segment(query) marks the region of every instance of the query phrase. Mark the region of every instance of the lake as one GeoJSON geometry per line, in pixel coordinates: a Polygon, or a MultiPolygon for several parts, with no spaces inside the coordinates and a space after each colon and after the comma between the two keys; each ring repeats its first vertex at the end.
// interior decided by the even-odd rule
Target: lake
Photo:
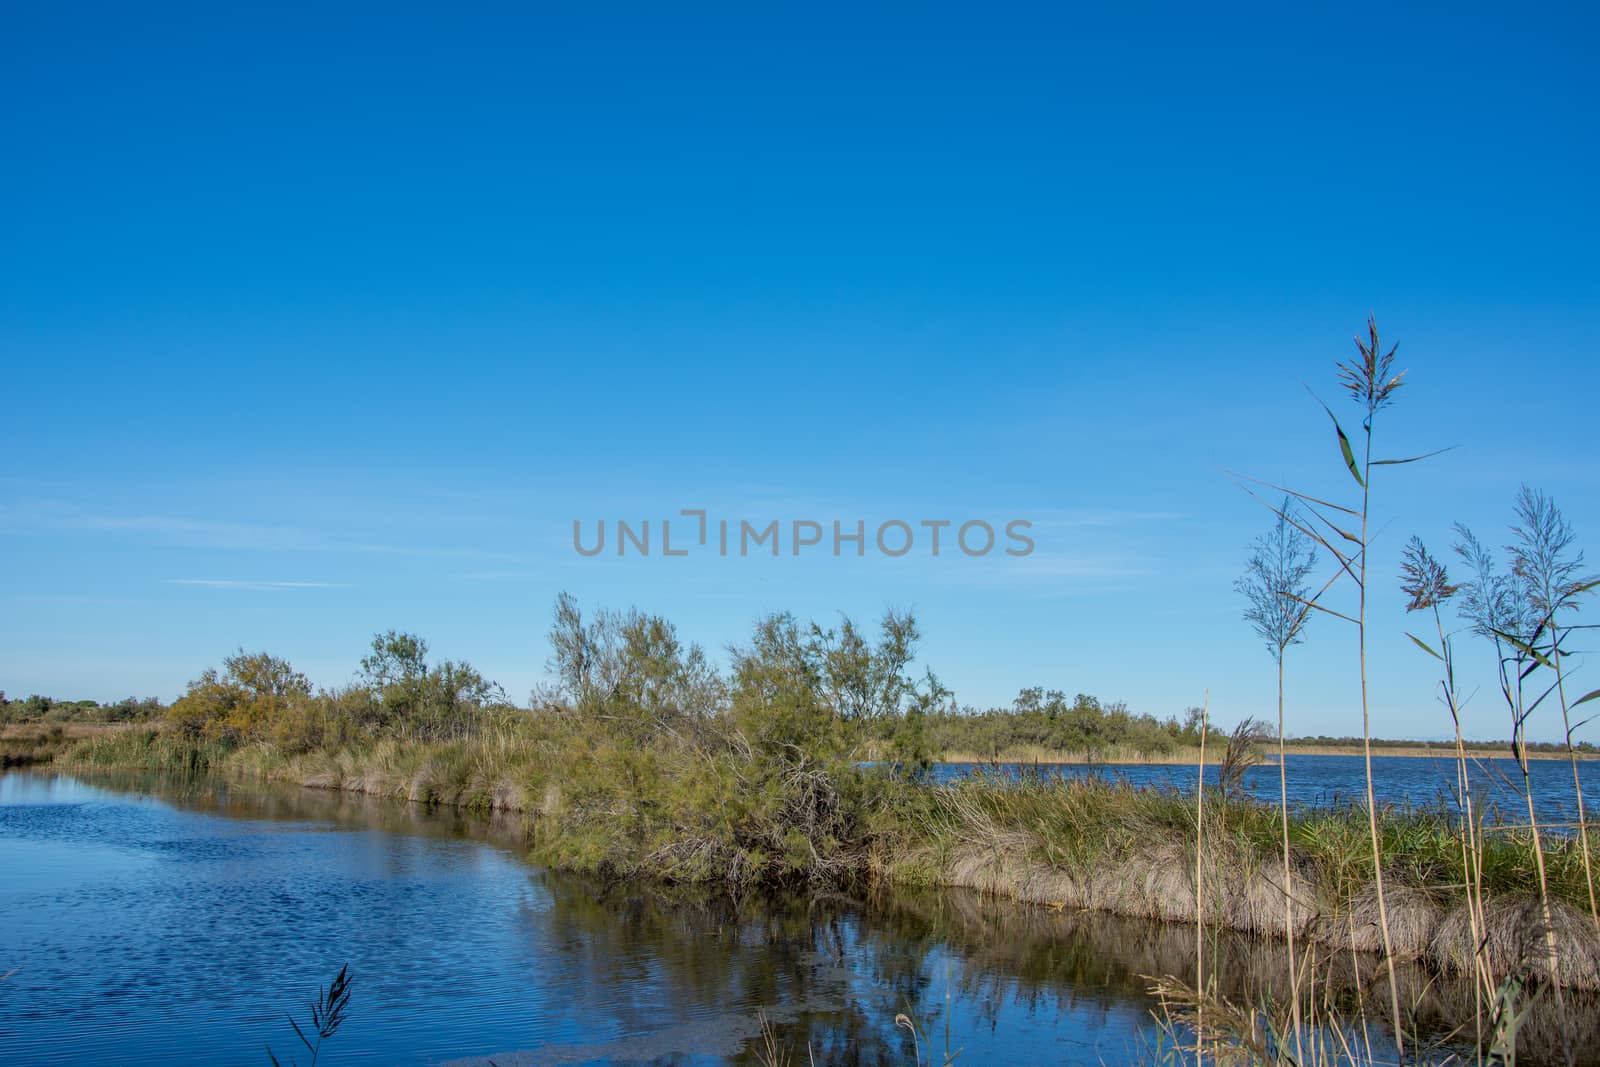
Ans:
{"type": "MultiPolygon", "coordinates": [[[[1453,756],[1442,754],[1438,757],[1373,755],[1374,792],[1379,804],[1415,808],[1444,803],[1454,812],[1458,768],[1453,756]]],[[[1004,764],[939,764],[934,767],[934,778],[945,783],[980,770],[1015,777],[1026,774],[1071,777],[1098,776],[1139,785],[1194,790],[1197,772],[1193,764],[1004,764]]],[[[1288,793],[1291,804],[1307,807],[1366,802],[1365,760],[1359,755],[1292,755],[1287,755],[1288,793]]],[[[1489,821],[1527,823],[1526,803],[1522,796],[1520,770],[1510,758],[1476,758],[1468,756],[1475,803],[1489,821]]],[[[1571,763],[1564,759],[1531,759],[1530,774],[1540,824],[1575,823],[1577,812],[1571,763]]],[[[1280,776],[1276,763],[1252,766],[1244,772],[1243,787],[1259,800],[1276,804],[1280,795],[1280,776]]],[[[1600,794],[1600,759],[1578,761],[1587,813],[1592,817],[1600,794]]],[[[1218,777],[1215,765],[1207,765],[1206,781],[1214,785],[1218,777]]]]}
{"type": "MultiPolygon", "coordinates": [[[[1156,1039],[1144,975],[1185,974],[1192,965],[1193,929],[1014,905],[959,892],[895,894],[892,900],[831,896],[720,904],[559,877],[523,861],[521,826],[404,804],[294,788],[231,783],[13,773],[0,780],[0,975],[0,1063],[267,1064],[267,1049],[307,1062],[284,1013],[304,1019],[308,1000],[347,962],[356,978],[350,1018],[324,1051],[322,1064],[756,1063],[763,1017],[800,1064],[809,1045],[817,1063],[912,1063],[911,1036],[893,1024],[898,1012],[917,1020],[937,1052],[962,1048],[960,1063],[1143,1063],[1156,1039]]],[[[1281,950],[1226,934],[1210,950],[1235,995],[1282,982],[1281,950]]],[[[1444,1033],[1461,991],[1403,968],[1431,1033],[1444,1033]]]]}

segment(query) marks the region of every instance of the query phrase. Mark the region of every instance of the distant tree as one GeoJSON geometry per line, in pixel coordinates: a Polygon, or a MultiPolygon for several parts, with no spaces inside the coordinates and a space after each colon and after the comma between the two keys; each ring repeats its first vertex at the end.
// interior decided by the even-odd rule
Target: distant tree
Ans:
{"type": "Polygon", "coordinates": [[[393,685],[416,681],[426,674],[427,642],[410,633],[402,633],[392,630],[374,636],[370,654],[362,659],[360,667],[364,680],[374,689],[383,689],[393,685]]]}
{"type": "Polygon", "coordinates": [[[111,704],[97,707],[98,716],[108,722],[123,722],[146,721],[159,717],[165,710],[159,699],[153,698],[140,699],[130,696],[111,704]]]}
{"type": "Polygon", "coordinates": [[[361,678],[373,704],[377,728],[425,740],[443,740],[467,736],[479,726],[480,713],[484,708],[508,702],[503,690],[467,663],[445,660],[431,667],[427,660],[428,642],[415,635],[392,630],[374,635],[370,654],[361,661],[361,678]]]}
{"type": "Polygon", "coordinates": [[[725,693],[723,682],[699,645],[682,643],[672,622],[634,610],[624,613],[602,611],[587,622],[572,595],[563,592],[557,599],[550,639],[552,655],[549,665],[558,677],[556,698],[570,710],[633,730],[648,732],[686,728],[697,731],[722,709],[725,693]]]}
{"type": "Polygon", "coordinates": [[[275,722],[284,719],[288,710],[311,699],[311,684],[286,661],[264,652],[248,653],[241,650],[224,660],[223,670],[208,669],[200,678],[190,683],[184,696],[168,709],[168,719],[186,736],[230,743],[267,738],[275,722]]]}
{"type": "Polygon", "coordinates": [[[870,643],[848,618],[835,630],[825,630],[815,624],[802,628],[790,613],[770,616],[759,623],[750,645],[734,648],[730,707],[736,723],[749,739],[773,753],[849,755],[869,735],[887,738],[915,762],[925,759],[924,717],[933,709],[947,709],[951,695],[929,671],[919,679],[910,673],[918,632],[914,617],[890,610],[880,621],[878,641],[870,643]],[[919,720],[908,725],[908,714],[919,720]]]}
{"type": "Polygon", "coordinates": [[[1086,760],[1094,760],[1110,741],[1102,708],[1097,698],[1087,694],[1079,693],[1060,721],[1063,728],[1061,748],[1082,751],[1086,760]]]}
{"type": "Polygon", "coordinates": [[[1043,704],[1044,694],[1042,687],[1036,687],[1022,689],[1013,702],[1013,710],[1020,715],[1036,714],[1040,712],[1043,704]]]}

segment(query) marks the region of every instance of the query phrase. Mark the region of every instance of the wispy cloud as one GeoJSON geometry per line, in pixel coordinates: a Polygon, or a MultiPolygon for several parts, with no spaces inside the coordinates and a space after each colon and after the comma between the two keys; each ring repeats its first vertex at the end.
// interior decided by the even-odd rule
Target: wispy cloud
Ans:
{"type": "Polygon", "coordinates": [[[192,547],[263,549],[308,549],[322,547],[321,540],[311,531],[293,527],[226,522],[157,515],[108,516],[100,515],[79,515],[60,520],[59,525],[83,530],[144,534],[192,547]]]}
{"type": "Polygon", "coordinates": [[[992,565],[972,568],[971,577],[980,582],[997,585],[1017,584],[1062,587],[1089,582],[1120,582],[1148,577],[1154,571],[1147,563],[1122,557],[1102,557],[1035,556],[1003,562],[995,561],[992,565]]]}
{"type": "Polygon", "coordinates": [[[115,514],[96,513],[59,500],[42,499],[0,503],[0,531],[18,532],[59,531],[77,531],[137,537],[163,543],[194,547],[234,549],[299,550],[326,547],[324,540],[313,531],[293,526],[224,521],[149,513],[115,514]]]}
{"type": "Polygon", "coordinates": [[[1063,511],[1049,511],[1028,516],[1037,528],[1113,527],[1140,524],[1157,524],[1179,521],[1186,517],[1183,513],[1164,511],[1146,511],[1119,509],[1076,509],[1063,511]]]}
{"type": "Polygon", "coordinates": [[[520,554],[463,547],[409,546],[342,538],[304,527],[217,520],[162,514],[95,514],[58,501],[34,501],[23,504],[0,504],[0,532],[77,531],[136,537],[160,544],[191,548],[257,551],[317,552],[450,558],[515,562],[522,560],[520,554]]]}
{"type": "Polygon", "coordinates": [[[1016,573],[1030,577],[1047,576],[1080,577],[1129,577],[1146,575],[1152,573],[1149,565],[1124,558],[1110,557],[1070,557],[1053,555],[1037,554],[1006,564],[1016,573]]]}
{"type": "Polygon", "coordinates": [[[169,584],[210,588],[217,589],[271,591],[348,588],[348,584],[310,581],[294,581],[223,579],[182,578],[168,580],[169,584]]]}

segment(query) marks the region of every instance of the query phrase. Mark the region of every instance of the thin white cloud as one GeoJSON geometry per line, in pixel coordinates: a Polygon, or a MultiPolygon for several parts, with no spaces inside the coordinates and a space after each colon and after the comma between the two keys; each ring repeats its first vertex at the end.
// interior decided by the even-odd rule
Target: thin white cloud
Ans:
{"type": "Polygon", "coordinates": [[[1077,555],[1037,552],[1025,557],[991,556],[975,559],[952,557],[919,561],[929,581],[945,585],[1025,592],[1032,595],[1051,596],[1122,587],[1148,580],[1155,571],[1150,560],[1120,555],[1077,555]]]}
{"type": "Polygon", "coordinates": [[[1107,557],[1069,557],[1036,554],[1006,562],[1006,566],[1028,576],[1113,577],[1128,577],[1146,575],[1152,572],[1148,566],[1125,558],[1107,557]]]}
{"type": "Polygon", "coordinates": [[[168,580],[169,584],[220,589],[266,591],[349,588],[348,584],[308,581],[283,581],[261,580],[219,579],[182,578],[168,580]]]}
{"type": "Polygon", "coordinates": [[[293,527],[208,520],[157,514],[108,515],[88,512],[71,504],[55,500],[30,500],[0,504],[0,531],[28,532],[43,531],[85,531],[108,534],[125,534],[188,547],[260,549],[303,549],[323,547],[315,532],[293,527]]]}
{"type": "Polygon", "coordinates": [[[1185,518],[1184,513],[1159,511],[1142,511],[1115,509],[1084,509],[1064,511],[1047,511],[1031,519],[1035,527],[1059,528],[1123,526],[1133,524],[1174,522],[1185,518]]]}
{"type": "Polygon", "coordinates": [[[57,501],[33,501],[25,505],[0,503],[0,532],[25,532],[45,530],[86,531],[110,535],[123,534],[179,547],[231,550],[317,552],[431,557],[520,562],[524,557],[515,553],[467,548],[426,546],[406,546],[334,538],[308,528],[211,520],[159,514],[110,515],[89,513],[57,501]]]}
{"type": "Polygon", "coordinates": [[[303,549],[321,547],[314,533],[299,528],[188,519],[180,517],[152,515],[116,516],[88,515],[67,519],[63,525],[82,529],[113,532],[143,533],[193,547],[268,549],[303,549]]]}

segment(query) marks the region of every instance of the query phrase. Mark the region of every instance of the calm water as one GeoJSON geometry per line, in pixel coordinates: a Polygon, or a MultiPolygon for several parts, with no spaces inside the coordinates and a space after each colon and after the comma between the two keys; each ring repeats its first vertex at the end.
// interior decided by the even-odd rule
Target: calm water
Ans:
{"type": "MultiPolygon", "coordinates": [[[[265,1063],[268,1043],[281,1057],[300,1050],[283,1013],[296,1012],[347,961],[356,977],[352,1014],[321,1060],[328,1064],[656,1062],[682,1064],[753,1063],[762,1016],[803,1063],[808,1044],[818,1063],[911,1063],[910,1037],[892,1025],[898,1011],[920,1020],[938,1048],[963,1047],[960,1063],[1134,1063],[1147,1058],[1151,1028],[1143,974],[1185,974],[1192,961],[1193,929],[1020,907],[959,893],[896,895],[895,900],[789,899],[733,907],[686,903],[557,878],[522,862],[519,829],[412,806],[296,789],[10,774],[0,780],[0,973],[16,968],[0,986],[0,1063],[265,1063]]],[[[1226,937],[1211,950],[1235,993],[1278,985],[1280,952],[1226,937]]],[[[1428,1007],[1425,1024],[1442,1032],[1464,995],[1419,973],[1405,979],[1428,1007]]]]}
{"type": "MultiPolygon", "coordinates": [[[[1421,807],[1444,801],[1453,809],[1458,769],[1453,757],[1373,756],[1374,789],[1379,803],[1405,807],[1421,807]]],[[[1287,760],[1290,803],[1309,806],[1365,801],[1364,759],[1360,756],[1321,755],[1288,755],[1287,760]]],[[[1149,785],[1192,790],[1197,776],[1194,765],[1003,764],[999,770],[1007,775],[1037,772],[1068,777],[1098,776],[1149,785]]],[[[1520,771],[1512,759],[1472,759],[1470,770],[1476,804],[1493,820],[1527,823],[1526,802],[1522,799],[1520,771]]],[[[1533,790],[1540,823],[1576,821],[1576,799],[1571,766],[1566,760],[1537,759],[1530,762],[1533,790]]],[[[1262,799],[1276,803],[1281,790],[1277,764],[1253,766],[1245,772],[1244,787],[1262,799]]],[[[1600,759],[1578,762],[1587,812],[1600,803],[1600,759]]],[[[946,782],[984,768],[973,764],[943,764],[935,767],[935,778],[946,782]]],[[[1207,782],[1216,782],[1216,768],[1207,766],[1207,782]]]]}

